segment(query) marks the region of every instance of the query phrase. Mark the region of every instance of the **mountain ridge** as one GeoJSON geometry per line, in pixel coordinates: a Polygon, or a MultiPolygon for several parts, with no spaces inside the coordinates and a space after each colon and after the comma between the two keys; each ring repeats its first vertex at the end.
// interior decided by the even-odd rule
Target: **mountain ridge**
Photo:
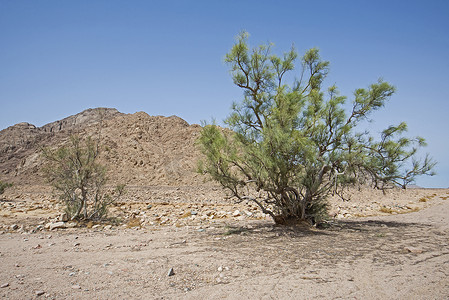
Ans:
{"type": "Polygon", "coordinates": [[[113,108],[96,108],[85,110],[77,114],[38,127],[26,122],[19,123],[0,131],[0,180],[8,181],[16,184],[45,183],[41,170],[44,162],[40,154],[42,147],[58,147],[65,144],[71,134],[100,138],[101,152],[100,159],[106,166],[109,171],[110,183],[115,184],[123,183],[131,185],[195,185],[203,182],[200,175],[195,172],[197,161],[200,154],[194,143],[201,129],[199,125],[191,125],[184,120],[176,116],[150,116],[144,112],[137,112],[133,114],[124,114],[113,108]]]}

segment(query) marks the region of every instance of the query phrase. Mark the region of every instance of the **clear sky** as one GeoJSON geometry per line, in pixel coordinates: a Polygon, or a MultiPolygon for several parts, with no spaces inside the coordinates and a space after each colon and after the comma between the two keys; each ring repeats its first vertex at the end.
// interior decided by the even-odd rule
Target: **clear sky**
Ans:
{"type": "Polygon", "coordinates": [[[436,176],[418,178],[418,185],[429,187],[449,187],[449,1],[401,1],[397,0],[311,1],[215,0],[195,1],[81,0],[77,1],[45,0],[14,1],[0,0],[0,129],[25,121],[39,126],[94,107],[114,107],[125,113],[144,111],[151,115],[180,116],[191,124],[214,118],[219,122],[227,116],[232,102],[241,99],[241,91],[233,85],[223,58],[234,42],[235,37],[242,29],[251,33],[250,44],[255,45],[273,41],[275,52],[281,54],[294,44],[300,54],[310,47],[320,47],[322,58],[331,62],[331,71],[327,82],[338,86],[341,92],[350,98],[354,89],[367,86],[381,77],[397,87],[397,92],[384,109],[373,116],[376,121],[370,125],[375,133],[389,125],[407,121],[410,135],[419,135],[426,138],[428,145],[426,149],[439,163],[436,176]]]}

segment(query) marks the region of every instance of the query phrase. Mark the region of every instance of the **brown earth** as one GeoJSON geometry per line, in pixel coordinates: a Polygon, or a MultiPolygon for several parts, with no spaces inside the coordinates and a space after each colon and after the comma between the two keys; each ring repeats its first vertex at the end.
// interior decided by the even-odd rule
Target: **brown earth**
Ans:
{"type": "Polygon", "coordinates": [[[99,133],[98,110],[90,110],[40,128],[27,124],[18,124],[0,132],[0,179],[15,183],[14,187],[7,189],[0,199],[0,296],[6,299],[228,299],[318,299],[444,299],[449,297],[449,189],[425,189],[391,190],[386,193],[365,189],[347,191],[351,201],[344,201],[337,197],[331,198],[331,214],[335,217],[326,229],[278,227],[255,207],[245,203],[236,204],[219,188],[194,172],[198,153],[194,145],[200,126],[190,125],[176,117],[151,117],[144,113],[127,115],[110,110],[102,123],[101,137],[104,144],[102,160],[109,166],[112,183],[127,183],[128,192],[110,211],[111,220],[103,224],[62,222],[61,207],[50,187],[44,184],[41,176],[39,150],[43,146],[54,147],[66,142],[70,133],[77,132],[83,135],[95,135],[99,133]]]}

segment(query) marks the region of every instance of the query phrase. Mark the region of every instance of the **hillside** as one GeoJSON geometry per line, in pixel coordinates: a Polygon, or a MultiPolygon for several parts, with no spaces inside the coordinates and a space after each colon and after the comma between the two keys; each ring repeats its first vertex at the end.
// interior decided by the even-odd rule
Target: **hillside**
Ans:
{"type": "Polygon", "coordinates": [[[78,133],[83,137],[92,136],[96,138],[101,138],[102,150],[101,159],[107,167],[111,184],[125,183],[130,186],[172,185],[194,185],[203,181],[194,171],[199,153],[195,147],[195,140],[200,129],[200,125],[190,125],[182,119],[175,116],[168,117],[156,116],[150,116],[143,112],[132,114],[123,114],[114,109],[88,109],[76,115],[38,127],[28,123],[20,123],[0,131],[0,179],[18,184],[40,184],[44,183],[41,171],[43,161],[40,155],[42,147],[58,147],[66,142],[71,134],[78,133]]]}

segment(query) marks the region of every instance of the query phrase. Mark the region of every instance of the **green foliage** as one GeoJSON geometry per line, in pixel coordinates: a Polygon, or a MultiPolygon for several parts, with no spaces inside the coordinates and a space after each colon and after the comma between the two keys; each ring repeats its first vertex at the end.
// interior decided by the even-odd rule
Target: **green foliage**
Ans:
{"type": "Polygon", "coordinates": [[[225,57],[235,84],[243,90],[243,101],[233,104],[231,114],[225,121],[231,130],[224,130],[213,124],[204,126],[199,141],[205,159],[200,163],[200,171],[208,174],[241,201],[254,201],[265,213],[270,214],[277,223],[288,224],[306,220],[318,222],[327,216],[327,196],[342,187],[359,182],[367,183],[381,189],[397,185],[405,187],[421,174],[432,175],[435,163],[427,155],[423,162],[415,159],[416,150],[425,145],[423,138],[408,139],[402,135],[408,129],[405,123],[388,127],[377,141],[366,132],[357,132],[357,125],[368,119],[373,112],[383,107],[395,90],[393,86],[381,80],[365,89],[355,90],[350,111],[345,110],[346,97],[340,95],[335,85],[323,91],[322,84],[329,71],[329,62],[321,60],[318,49],[309,49],[301,59],[301,70],[299,78],[290,85],[284,83],[285,74],[293,71],[298,56],[294,47],[281,57],[271,54],[272,45],[262,45],[251,50],[247,43],[248,33],[241,33],[229,53],[225,57]]]}
{"type": "Polygon", "coordinates": [[[43,149],[43,156],[47,159],[47,164],[44,171],[48,180],[52,185],[60,194],[60,198],[66,207],[66,212],[70,219],[100,219],[106,216],[108,206],[116,201],[124,193],[124,185],[117,186],[112,195],[105,192],[105,185],[107,180],[105,167],[98,163],[99,148],[97,143],[89,136],[84,142],[77,136],[71,136],[69,144],[54,150],[47,148],[43,149]]]}
{"type": "Polygon", "coordinates": [[[12,186],[12,184],[10,183],[5,182],[1,181],[0,182],[0,195],[4,193],[5,189],[12,186]]]}

